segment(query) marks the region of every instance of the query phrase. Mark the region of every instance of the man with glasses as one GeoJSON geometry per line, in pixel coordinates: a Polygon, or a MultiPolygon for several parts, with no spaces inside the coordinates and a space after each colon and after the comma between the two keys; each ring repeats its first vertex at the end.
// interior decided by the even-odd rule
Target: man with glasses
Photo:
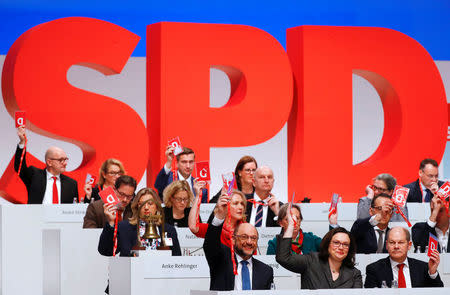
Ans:
{"type": "Polygon", "coordinates": [[[230,248],[222,244],[220,238],[224,221],[227,214],[227,204],[222,206],[218,206],[213,219],[209,225],[207,230],[203,247],[210,270],[210,290],[269,290],[273,284],[273,269],[268,265],[254,258],[253,255],[257,249],[258,233],[255,227],[248,223],[241,223],[237,225],[233,232],[232,241],[235,253],[231,252],[230,248]],[[237,274],[234,273],[234,265],[236,266],[237,274]]]}
{"type": "Polygon", "coordinates": [[[46,169],[42,169],[32,166],[27,166],[26,159],[25,141],[26,137],[24,125],[17,128],[17,133],[20,140],[15,153],[14,168],[17,173],[20,166],[20,172],[19,176],[25,185],[28,193],[28,204],[44,204],[48,205],[52,204],[69,203],[78,202],[78,193],[77,182],[73,179],[61,173],[65,173],[68,160],[66,153],[61,148],[55,147],[50,147],[45,154],[46,169]]]}
{"type": "Polygon", "coordinates": [[[444,182],[438,180],[439,174],[437,161],[428,158],[421,161],[418,174],[419,178],[415,181],[406,185],[404,186],[410,189],[408,196],[407,202],[430,202],[434,194],[444,182]]]}
{"type": "Polygon", "coordinates": [[[429,259],[428,263],[415,259],[407,257],[408,250],[411,248],[410,233],[406,228],[400,227],[394,227],[389,231],[386,245],[389,256],[366,266],[366,278],[364,288],[381,288],[382,286],[403,288],[426,287],[443,287],[443,283],[440,278],[437,270],[440,260],[439,251],[433,250],[429,259]]]}
{"type": "MultiPolygon", "coordinates": [[[[131,200],[133,199],[137,185],[137,183],[134,178],[127,175],[123,175],[116,179],[115,186],[115,192],[117,196],[120,201],[117,206],[117,214],[119,214],[119,220],[130,218],[132,215],[131,204],[131,200]]],[[[103,228],[108,220],[104,212],[105,208],[105,205],[102,199],[94,201],[88,205],[84,219],[83,228],[103,228]]]]}
{"type": "Polygon", "coordinates": [[[351,233],[355,239],[357,247],[357,253],[362,253],[366,254],[375,253],[386,253],[387,251],[385,247],[385,237],[388,230],[389,232],[388,224],[392,215],[394,206],[389,195],[382,193],[372,199],[371,206],[369,211],[370,217],[363,219],[357,219],[354,223],[351,229],[351,233]]]}
{"type": "MultiPolygon", "coordinates": [[[[367,195],[359,199],[357,210],[357,219],[364,219],[370,217],[369,211],[373,198],[383,193],[391,197],[394,191],[395,187],[397,183],[396,179],[391,175],[387,173],[381,173],[374,178],[372,185],[368,185],[366,188],[366,193],[367,195]]],[[[403,217],[395,211],[392,216],[390,221],[397,222],[404,221],[403,217]]],[[[408,210],[406,204],[405,207],[401,209],[406,217],[408,218],[408,210]]]]}

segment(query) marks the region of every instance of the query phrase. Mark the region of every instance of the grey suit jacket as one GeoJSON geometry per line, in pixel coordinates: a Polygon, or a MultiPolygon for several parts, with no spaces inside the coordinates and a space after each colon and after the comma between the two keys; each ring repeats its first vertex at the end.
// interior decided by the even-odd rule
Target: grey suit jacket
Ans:
{"type": "Polygon", "coordinates": [[[306,255],[293,255],[290,250],[292,238],[281,238],[281,236],[277,236],[278,241],[277,246],[276,261],[285,268],[293,272],[300,273],[301,275],[301,289],[324,289],[347,288],[362,288],[362,279],[361,272],[357,269],[355,267],[351,268],[345,266],[341,266],[339,277],[334,282],[333,280],[328,261],[323,261],[319,259],[317,252],[312,252],[306,255]]]}
{"type": "MultiPolygon", "coordinates": [[[[357,218],[355,219],[364,219],[370,217],[369,211],[371,204],[372,200],[366,197],[359,198],[359,202],[357,208],[357,218]]],[[[401,215],[395,211],[394,212],[390,220],[390,221],[395,222],[403,222],[405,221],[401,215]]],[[[406,204],[405,207],[401,210],[408,219],[408,209],[406,204]]]]}

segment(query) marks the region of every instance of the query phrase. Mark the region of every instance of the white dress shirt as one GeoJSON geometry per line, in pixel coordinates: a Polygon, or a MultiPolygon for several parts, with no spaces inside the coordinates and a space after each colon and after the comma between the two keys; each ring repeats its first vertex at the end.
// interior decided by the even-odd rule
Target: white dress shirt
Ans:
{"type": "MultiPolygon", "coordinates": [[[[178,180],[186,180],[188,183],[192,193],[194,193],[194,191],[192,185],[192,175],[189,175],[189,177],[185,179],[179,171],[177,169],[178,176],[178,180]]],[[[167,165],[164,165],[164,168],[165,174],[169,174],[169,172],[172,171],[165,166],[167,165]]]]}
{"type": "Polygon", "coordinates": [[[62,203],[61,202],[61,186],[60,175],[53,175],[46,170],[46,180],[47,180],[45,192],[42,204],[46,205],[50,205],[53,204],[53,187],[54,179],[51,177],[55,176],[57,177],[56,182],[56,184],[58,192],[58,204],[62,203]]]}

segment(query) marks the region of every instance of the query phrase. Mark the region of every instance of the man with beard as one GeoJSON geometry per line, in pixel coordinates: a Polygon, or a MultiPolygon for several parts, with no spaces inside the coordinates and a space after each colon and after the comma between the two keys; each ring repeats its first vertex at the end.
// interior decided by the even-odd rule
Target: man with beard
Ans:
{"type": "Polygon", "coordinates": [[[257,247],[258,237],[258,233],[255,227],[248,223],[242,223],[237,225],[233,232],[232,241],[235,253],[231,253],[230,248],[222,244],[220,237],[223,225],[227,212],[227,204],[219,206],[217,211],[207,230],[203,247],[210,270],[210,290],[226,291],[229,290],[266,290],[270,289],[273,282],[273,270],[270,266],[252,257],[257,247]],[[234,275],[232,255],[236,264],[237,274],[234,275]]]}
{"type": "MultiPolygon", "coordinates": [[[[117,206],[121,221],[123,219],[131,218],[132,214],[130,203],[134,196],[135,191],[137,186],[136,180],[131,177],[126,175],[122,175],[116,180],[115,184],[115,188],[116,194],[120,202],[117,206]]],[[[103,228],[108,220],[104,212],[105,205],[102,199],[94,201],[88,205],[84,219],[83,228],[103,228]]]]}

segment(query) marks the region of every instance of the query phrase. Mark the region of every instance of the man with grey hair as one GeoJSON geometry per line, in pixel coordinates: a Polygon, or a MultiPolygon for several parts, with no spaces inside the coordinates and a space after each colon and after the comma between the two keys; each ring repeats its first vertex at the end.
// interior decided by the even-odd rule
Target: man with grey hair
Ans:
{"type": "Polygon", "coordinates": [[[272,169],[267,166],[260,166],[254,173],[253,184],[255,189],[254,194],[254,199],[248,201],[246,213],[248,222],[256,227],[277,227],[280,225],[274,219],[278,214],[279,208],[281,204],[271,192],[274,184],[274,177],[272,169]]]}
{"type": "MultiPolygon", "coordinates": [[[[391,175],[387,173],[382,173],[373,178],[373,184],[366,187],[366,196],[360,198],[357,209],[357,219],[362,219],[370,217],[369,211],[371,204],[373,198],[381,194],[385,194],[391,197],[394,191],[395,187],[397,183],[395,178],[391,175]]],[[[403,217],[398,213],[397,214],[395,210],[390,221],[399,222],[404,221],[403,217]]],[[[406,205],[402,210],[405,216],[408,217],[408,210],[406,205]]]]}
{"type": "Polygon", "coordinates": [[[406,257],[412,245],[409,231],[403,227],[394,227],[387,233],[386,246],[389,256],[366,266],[366,278],[364,288],[380,288],[383,286],[391,287],[395,282],[399,288],[430,287],[443,287],[443,283],[441,280],[437,270],[440,260],[439,253],[436,249],[432,251],[428,263],[423,261],[406,257]]]}
{"type": "Polygon", "coordinates": [[[21,164],[20,172],[19,176],[27,188],[28,196],[27,204],[54,204],[78,202],[78,191],[77,182],[73,179],[62,174],[66,169],[68,159],[66,154],[61,148],[55,147],[50,147],[45,154],[45,169],[40,169],[33,166],[27,166],[26,159],[26,151],[23,150],[25,146],[25,127],[21,126],[16,130],[20,141],[17,147],[15,155],[14,168],[17,173],[21,164]]]}

